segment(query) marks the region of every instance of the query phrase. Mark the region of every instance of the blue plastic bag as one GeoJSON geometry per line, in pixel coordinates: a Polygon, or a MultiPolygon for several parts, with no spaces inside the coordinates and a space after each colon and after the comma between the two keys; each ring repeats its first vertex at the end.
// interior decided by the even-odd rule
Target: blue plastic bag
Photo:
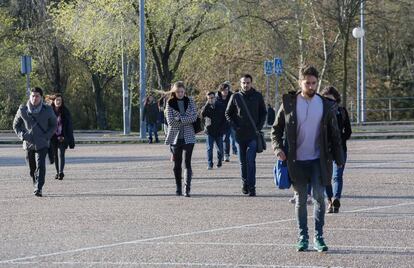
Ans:
{"type": "Polygon", "coordinates": [[[277,161],[274,168],[274,181],[277,189],[289,189],[291,186],[291,181],[288,172],[286,161],[277,160],[277,161]]]}

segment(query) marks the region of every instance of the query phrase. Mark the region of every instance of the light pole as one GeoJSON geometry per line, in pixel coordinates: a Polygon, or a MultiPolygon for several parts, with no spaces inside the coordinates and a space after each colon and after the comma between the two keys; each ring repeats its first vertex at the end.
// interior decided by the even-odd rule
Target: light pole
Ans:
{"type": "Polygon", "coordinates": [[[362,107],[361,102],[361,88],[362,82],[361,84],[362,79],[361,74],[361,55],[360,50],[361,52],[360,42],[364,35],[364,31],[362,28],[358,27],[353,29],[352,33],[355,39],[356,37],[357,41],[357,103],[356,107],[357,113],[357,121],[358,125],[362,121],[361,110],[362,107]]]}
{"type": "Polygon", "coordinates": [[[365,55],[364,48],[365,35],[364,24],[364,10],[365,0],[361,0],[360,9],[360,29],[361,27],[363,33],[361,38],[360,39],[360,56],[361,64],[360,62],[361,74],[360,73],[361,85],[361,123],[364,123],[366,120],[367,109],[366,104],[366,99],[367,95],[365,83],[365,67],[364,60],[365,58],[364,53],[365,55]]]}
{"type": "Polygon", "coordinates": [[[145,64],[145,19],[144,10],[145,0],[140,0],[139,4],[140,38],[140,68],[139,66],[140,72],[140,138],[145,140],[146,134],[146,128],[143,115],[144,111],[144,102],[146,95],[146,80],[145,73],[146,75],[145,64]]]}

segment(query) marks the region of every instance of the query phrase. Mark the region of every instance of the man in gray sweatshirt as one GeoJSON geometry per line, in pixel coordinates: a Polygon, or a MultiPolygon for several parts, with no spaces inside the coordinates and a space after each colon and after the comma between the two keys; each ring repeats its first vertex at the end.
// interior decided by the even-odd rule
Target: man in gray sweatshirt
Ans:
{"type": "Polygon", "coordinates": [[[30,175],[33,179],[34,191],[34,195],[40,197],[42,196],[42,189],[45,181],[46,165],[45,160],[48,150],[51,138],[56,129],[57,123],[56,117],[51,107],[43,102],[43,92],[41,88],[36,87],[31,89],[30,93],[30,97],[26,105],[21,105],[16,114],[13,123],[13,129],[17,135],[23,142],[23,149],[26,150],[26,160],[30,169],[30,175]]]}

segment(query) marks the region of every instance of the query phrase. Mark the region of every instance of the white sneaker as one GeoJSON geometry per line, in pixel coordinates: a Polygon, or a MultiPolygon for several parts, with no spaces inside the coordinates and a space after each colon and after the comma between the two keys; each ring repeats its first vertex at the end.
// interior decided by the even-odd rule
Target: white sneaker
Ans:
{"type": "Polygon", "coordinates": [[[227,154],[225,157],[224,155],[224,161],[226,162],[230,162],[230,158],[227,154]]]}

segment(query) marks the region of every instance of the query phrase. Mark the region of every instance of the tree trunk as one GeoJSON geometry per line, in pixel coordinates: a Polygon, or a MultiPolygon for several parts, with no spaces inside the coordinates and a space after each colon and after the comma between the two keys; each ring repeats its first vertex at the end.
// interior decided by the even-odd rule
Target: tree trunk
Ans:
{"type": "Polygon", "coordinates": [[[58,93],[62,93],[65,91],[64,90],[61,79],[60,71],[59,52],[57,47],[56,44],[53,46],[52,55],[53,64],[52,77],[52,87],[54,92],[58,93]]]}
{"type": "Polygon", "coordinates": [[[100,81],[101,80],[99,74],[92,73],[92,86],[95,97],[95,109],[97,125],[98,129],[103,129],[101,130],[107,129],[106,111],[105,104],[103,98],[103,88],[100,81]]]}

